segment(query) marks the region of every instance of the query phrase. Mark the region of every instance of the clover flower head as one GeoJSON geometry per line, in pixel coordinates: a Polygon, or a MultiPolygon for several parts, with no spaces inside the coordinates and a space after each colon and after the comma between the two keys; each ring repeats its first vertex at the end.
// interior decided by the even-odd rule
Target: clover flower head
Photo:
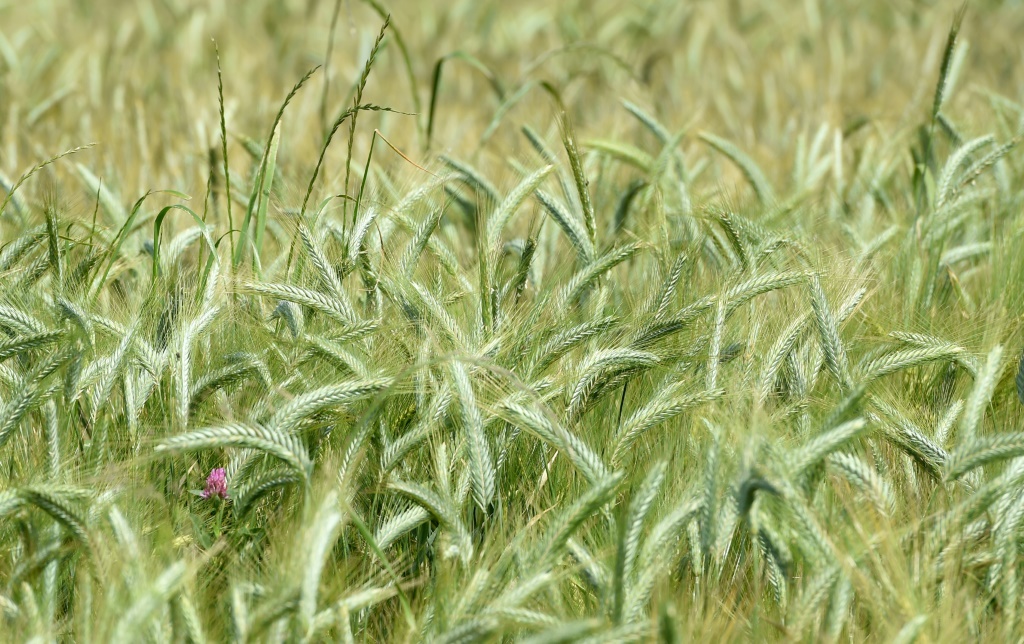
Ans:
{"type": "Polygon", "coordinates": [[[205,488],[202,494],[202,498],[209,498],[215,496],[226,499],[228,496],[225,468],[216,468],[212,470],[207,479],[205,488]]]}

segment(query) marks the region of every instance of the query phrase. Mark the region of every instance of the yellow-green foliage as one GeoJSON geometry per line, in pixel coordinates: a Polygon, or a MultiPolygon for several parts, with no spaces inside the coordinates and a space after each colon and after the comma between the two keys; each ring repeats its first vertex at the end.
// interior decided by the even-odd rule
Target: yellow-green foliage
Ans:
{"type": "Polygon", "coordinates": [[[963,12],[945,3],[735,0],[728,2],[317,0],[0,1],[0,641],[180,641],[1012,641],[1024,630],[1021,590],[1024,501],[1024,251],[1024,161],[1016,145],[1024,130],[1024,6],[980,0],[963,12]]]}

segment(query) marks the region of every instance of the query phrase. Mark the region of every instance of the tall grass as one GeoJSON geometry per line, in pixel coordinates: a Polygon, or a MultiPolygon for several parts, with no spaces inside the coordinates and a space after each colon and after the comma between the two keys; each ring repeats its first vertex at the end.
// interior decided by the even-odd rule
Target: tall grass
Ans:
{"type": "Polygon", "coordinates": [[[1024,261],[1021,71],[1007,62],[1024,19],[1020,7],[982,3],[968,11],[868,3],[443,3],[256,0],[239,4],[0,3],[0,556],[0,641],[819,641],[1011,641],[1020,637],[1024,506],[1024,261]],[[302,91],[318,64],[327,70],[320,91],[302,91]]]}

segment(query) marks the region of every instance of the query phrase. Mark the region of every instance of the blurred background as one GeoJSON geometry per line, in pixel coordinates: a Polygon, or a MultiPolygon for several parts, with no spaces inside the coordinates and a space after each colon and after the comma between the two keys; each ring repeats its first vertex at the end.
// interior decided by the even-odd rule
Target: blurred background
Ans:
{"type": "MultiPolygon", "coordinates": [[[[538,86],[543,80],[558,88],[582,136],[650,136],[619,104],[623,98],[643,107],[670,128],[711,131],[732,141],[758,161],[776,184],[783,187],[794,163],[794,137],[812,136],[823,123],[850,136],[874,132],[882,142],[900,137],[928,112],[948,28],[958,5],[949,2],[799,1],[738,0],[691,2],[559,1],[275,0],[0,1],[0,171],[8,182],[30,165],[70,147],[95,142],[96,147],[76,157],[127,202],[148,189],[170,188],[200,194],[219,155],[216,42],[220,49],[231,158],[242,159],[245,138],[265,142],[273,117],[290,88],[309,68],[323,66],[298,94],[284,119],[280,163],[284,181],[277,186],[282,204],[295,206],[331,121],[346,106],[385,14],[391,13],[391,33],[368,81],[363,100],[411,114],[361,114],[355,144],[360,168],[374,127],[419,165],[431,167],[438,151],[458,149],[486,173],[500,167],[527,144],[519,130],[524,123],[548,135],[556,129],[552,100],[538,86]],[[433,95],[435,110],[430,150],[426,134],[433,95]]],[[[1024,9],[1019,2],[974,2],[968,7],[946,112],[955,126],[971,130],[971,119],[990,119],[991,111],[956,108],[1021,100],[1024,9]]],[[[345,145],[332,146],[325,165],[327,185],[339,191],[345,145]]],[[[389,151],[377,159],[391,167],[398,181],[413,181],[419,171],[389,151]]],[[[731,181],[729,166],[708,175],[717,182],[731,181]]],[[[1014,132],[1018,123],[1006,122],[1000,133],[1014,132]]],[[[61,183],[68,199],[75,184],[61,183]]]]}

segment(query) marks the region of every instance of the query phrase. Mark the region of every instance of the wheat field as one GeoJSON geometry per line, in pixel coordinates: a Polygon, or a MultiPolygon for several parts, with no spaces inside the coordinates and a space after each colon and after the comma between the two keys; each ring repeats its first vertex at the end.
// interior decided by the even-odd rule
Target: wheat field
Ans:
{"type": "Polygon", "coordinates": [[[1024,640],[1024,189],[1023,5],[1018,2],[727,1],[263,0],[0,0],[0,642],[615,642],[756,641],[947,642],[1024,640]]]}

